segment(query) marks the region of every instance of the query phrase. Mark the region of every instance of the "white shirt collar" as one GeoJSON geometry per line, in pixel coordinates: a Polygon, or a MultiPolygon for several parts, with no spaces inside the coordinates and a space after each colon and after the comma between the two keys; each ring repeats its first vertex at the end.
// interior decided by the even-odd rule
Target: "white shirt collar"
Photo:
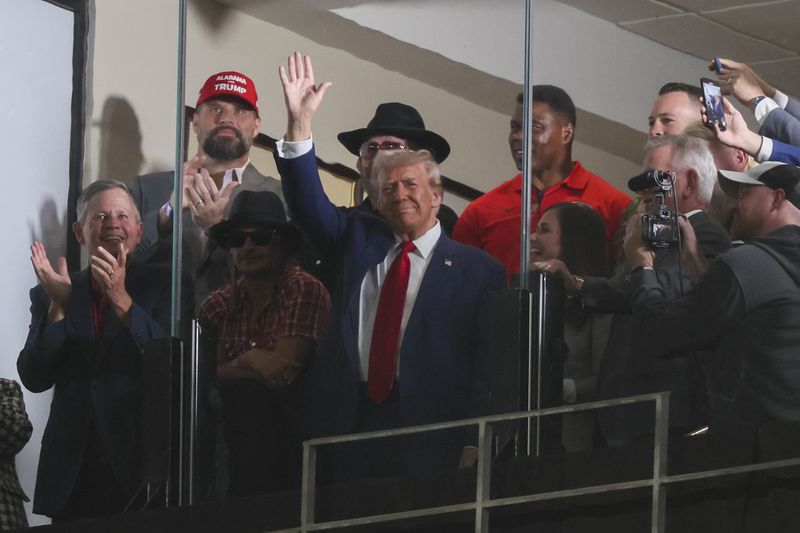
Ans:
{"type": "MultiPolygon", "coordinates": [[[[423,259],[427,258],[432,251],[441,236],[441,228],[438,219],[435,219],[435,222],[434,226],[421,236],[414,240],[413,240],[416,250],[423,259]]],[[[395,238],[398,245],[403,241],[399,236],[395,234],[395,238]]]]}

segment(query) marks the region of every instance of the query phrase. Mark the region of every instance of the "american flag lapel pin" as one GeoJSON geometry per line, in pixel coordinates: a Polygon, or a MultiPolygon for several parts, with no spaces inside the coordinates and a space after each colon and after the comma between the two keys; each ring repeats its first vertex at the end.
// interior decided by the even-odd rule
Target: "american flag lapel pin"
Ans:
{"type": "Polygon", "coordinates": [[[452,260],[448,258],[447,257],[444,261],[445,266],[447,267],[451,267],[452,265],[452,260]]]}

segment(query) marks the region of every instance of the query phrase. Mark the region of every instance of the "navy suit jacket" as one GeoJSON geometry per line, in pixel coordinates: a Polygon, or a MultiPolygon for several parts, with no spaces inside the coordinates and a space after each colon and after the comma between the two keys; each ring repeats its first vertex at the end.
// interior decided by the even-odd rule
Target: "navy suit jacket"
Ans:
{"type": "Polygon", "coordinates": [[[767,115],[759,131],[760,134],[791,145],[800,146],[800,102],[790,97],[788,103],[785,109],[774,109],[767,115]]]}
{"type": "MultiPolygon", "coordinates": [[[[482,251],[453,241],[442,233],[425,273],[401,343],[399,355],[399,427],[482,415],[488,403],[487,367],[488,324],[486,303],[490,293],[504,285],[505,271],[501,264],[482,251]]],[[[382,217],[364,210],[344,210],[333,205],[322,190],[313,151],[295,159],[276,158],[284,189],[284,196],[295,221],[324,246],[338,246],[341,251],[341,265],[327,334],[318,347],[312,367],[310,383],[312,435],[325,435],[351,432],[356,424],[360,375],[358,344],[359,297],[362,280],[368,271],[383,261],[395,242],[393,229],[382,217]]],[[[448,461],[454,467],[467,437],[463,432],[456,438],[429,436],[414,461],[421,470],[448,461]]]]}
{"type": "Polygon", "coordinates": [[[72,276],[72,293],[65,306],[65,319],[54,323],[46,322],[50,299],[39,284],[31,290],[31,322],[27,339],[17,361],[18,372],[25,387],[34,393],[54,388],[49,418],[42,440],[34,500],[34,513],[56,516],[67,502],[77,478],[87,445],[100,446],[107,456],[120,487],[132,496],[140,482],[140,443],[142,436],[140,419],[143,342],[169,334],[170,306],[170,277],[168,268],[128,264],[125,286],[133,300],[130,328],[126,328],[109,308],[105,311],[103,333],[98,337],[94,332],[89,268],[72,276]],[[95,441],[90,443],[93,426],[95,441]]]}

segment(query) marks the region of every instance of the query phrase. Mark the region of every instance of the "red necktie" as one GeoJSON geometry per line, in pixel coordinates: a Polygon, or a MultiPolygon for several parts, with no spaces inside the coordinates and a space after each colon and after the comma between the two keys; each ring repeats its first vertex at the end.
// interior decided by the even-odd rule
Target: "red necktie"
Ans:
{"type": "Polygon", "coordinates": [[[368,392],[371,399],[377,404],[382,404],[392,391],[396,367],[399,336],[410,272],[410,260],[407,254],[416,248],[411,240],[402,244],[401,253],[393,262],[387,273],[381,292],[374,322],[370,350],[368,377],[368,392]]]}

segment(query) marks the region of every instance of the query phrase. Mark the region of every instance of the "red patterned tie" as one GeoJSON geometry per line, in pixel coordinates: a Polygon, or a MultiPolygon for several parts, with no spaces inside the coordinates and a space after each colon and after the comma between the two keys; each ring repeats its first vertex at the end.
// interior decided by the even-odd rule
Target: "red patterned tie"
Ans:
{"type": "Polygon", "coordinates": [[[381,291],[373,328],[370,350],[368,378],[368,392],[371,399],[377,404],[382,404],[392,391],[396,367],[399,336],[410,272],[410,260],[407,254],[416,248],[411,240],[402,244],[401,253],[394,261],[388,271],[381,291]]]}

